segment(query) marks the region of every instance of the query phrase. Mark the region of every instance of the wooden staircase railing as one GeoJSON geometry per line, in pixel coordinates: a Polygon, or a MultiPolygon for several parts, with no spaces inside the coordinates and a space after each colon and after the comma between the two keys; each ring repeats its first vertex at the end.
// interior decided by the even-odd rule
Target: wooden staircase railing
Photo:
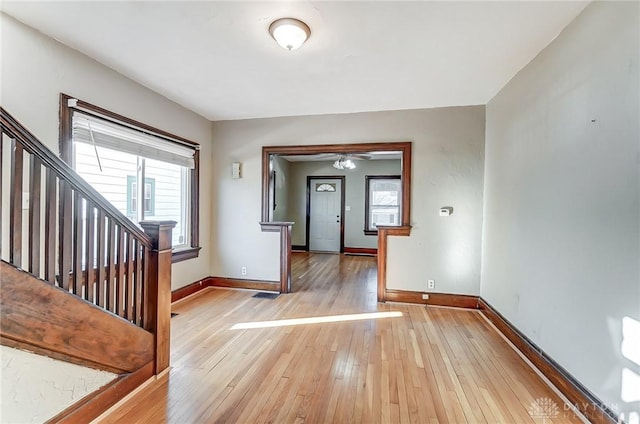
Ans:
{"type": "Polygon", "coordinates": [[[156,374],[168,367],[171,263],[171,229],[176,223],[172,221],[143,222],[141,230],[18,122],[5,109],[0,107],[1,125],[0,171],[2,208],[8,205],[8,210],[0,210],[2,220],[1,259],[49,283],[77,296],[154,334],[155,345],[162,350],[154,353],[156,374]]]}

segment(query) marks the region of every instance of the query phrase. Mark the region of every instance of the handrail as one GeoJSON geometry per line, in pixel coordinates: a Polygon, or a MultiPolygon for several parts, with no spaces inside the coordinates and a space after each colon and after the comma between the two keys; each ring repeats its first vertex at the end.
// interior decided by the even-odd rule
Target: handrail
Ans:
{"type": "Polygon", "coordinates": [[[27,151],[40,159],[44,165],[50,168],[56,173],[58,177],[62,177],[73,189],[78,191],[83,194],[86,198],[107,212],[116,223],[137,238],[145,247],[150,248],[152,245],[150,237],[128,219],[116,208],[81,177],[67,164],[61,159],[51,153],[36,137],[9,114],[4,108],[0,106],[0,120],[3,134],[4,132],[10,137],[19,140],[27,151]]]}
{"type": "MultiPolygon", "coordinates": [[[[11,171],[0,175],[0,207],[8,207],[8,220],[2,220],[2,242],[0,248],[3,269],[11,270],[12,275],[1,280],[14,284],[1,297],[7,304],[0,308],[2,321],[15,324],[11,328],[3,324],[0,343],[44,353],[56,358],[83,365],[92,364],[107,370],[132,372],[130,376],[160,375],[169,367],[170,359],[172,232],[176,221],[142,221],[138,227],[0,106],[0,166],[10,167],[11,171]],[[81,342],[88,334],[82,325],[103,330],[104,339],[81,342]],[[94,355],[96,346],[113,346],[94,355]],[[67,312],[78,318],[78,322],[65,318],[67,312]],[[96,307],[109,313],[97,314],[96,307]],[[86,304],[73,299],[69,295],[82,299],[86,304]],[[42,339],[42,331],[47,332],[46,340],[42,339]]],[[[54,417],[54,421],[90,421],[123,396],[135,387],[128,380],[125,386],[113,386],[113,391],[106,402],[76,404],[54,417]]],[[[140,383],[147,378],[137,377],[133,381],[140,383]]]]}
{"type": "Polygon", "coordinates": [[[149,260],[155,245],[153,235],[138,227],[63,161],[53,153],[4,109],[0,106],[0,125],[3,137],[2,143],[10,142],[9,161],[12,170],[6,181],[2,180],[2,190],[8,190],[9,222],[3,222],[3,233],[8,234],[8,251],[0,253],[9,263],[123,318],[143,328],[151,324],[147,312],[155,309],[156,305],[149,307],[145,303],[158,280],[150,280],[148,276],[154,266],[149,260]]]}

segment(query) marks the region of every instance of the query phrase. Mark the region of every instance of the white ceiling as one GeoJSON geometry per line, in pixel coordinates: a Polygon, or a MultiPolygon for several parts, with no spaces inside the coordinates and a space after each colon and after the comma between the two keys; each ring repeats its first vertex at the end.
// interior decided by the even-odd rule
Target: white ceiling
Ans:
{"type": "Polygon", "coordinates": [[[23,2],[3,1],[1,7],[5,12],[211,120],[219,120],[485,104],[521,69],[541,51],[589,3],[565,1],[385,2],[380,1],[220,2],[182,2],[150,1],[74,2],[69,1],[23,2]],[[288,52],[277,45],[268,34],[269,24],[279,17],[294,17],[305,21],[313,31],[310,38],[298,51],[288,52]]]}

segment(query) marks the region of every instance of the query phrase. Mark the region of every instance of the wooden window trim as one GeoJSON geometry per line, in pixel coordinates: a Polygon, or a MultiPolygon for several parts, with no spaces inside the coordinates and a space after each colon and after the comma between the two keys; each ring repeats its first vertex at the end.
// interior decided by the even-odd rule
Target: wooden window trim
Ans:
{"type": "Polygon", "coordinates": [[[72,161],[72,123],[73,111],[77,110],[86,113],[92,113],[100,117],[105,117],[136,129],[145,131],[155,136],[181,142],[196,147],[194,156],[195,168],[190,171],[191,198],[190,217],[191,226],[190,231],[191,246],[186,248],[174,249],[172,256],[172,262],[174,263],[198,257],[201,249],[199,245],[199,164],[200,150],[196,148],[199,144],[190,140],[140,122],[84,101],[77,99],[77,107],[68,107],[68,100],[77,98],[61,93],[59,105],[59,140],[60,158],[71,165],[72,161]]]}
{"type": "MultiPolygon", "coordinates": [[[[364,232],[365,235],[378,235],[378,230],[370,230],[369,220],[370,202],[369,202],[370,181],[378,179],[399,179],[401,182],[401,188],[402,186],[402,175],[365,175],[365,209],[364,232]]],[[[400,208],[400,213],[402,214],[404,204],[401,203],[400,208]]],[[[401,202],[403,200],[401,197],[401,202]]],[[[400,225],[400,223],[397,224],[400,225]]]]}

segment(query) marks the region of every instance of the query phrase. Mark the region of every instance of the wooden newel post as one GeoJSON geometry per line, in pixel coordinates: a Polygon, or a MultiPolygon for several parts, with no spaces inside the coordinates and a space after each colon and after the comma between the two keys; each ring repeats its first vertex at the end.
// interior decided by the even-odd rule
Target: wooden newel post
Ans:
{"type": "Polygon", "coordinates": [[[262,232],[280,232],[280,293],[291,293],[291,229],[294,222],[260,222],[262,232]]]}
{"type": "Polygon", "coordinates": [[[145,329],[153,333],[155,341],[155,365],[154,374],[159,374],[170,366],[170,330],[171,308],[171,277],[172,255],[172,231],[176,224],[176,221],[143,221],[139,223],[145,232],[152,240],[152,248],[147,259],[146,300],[145,329]]]}

